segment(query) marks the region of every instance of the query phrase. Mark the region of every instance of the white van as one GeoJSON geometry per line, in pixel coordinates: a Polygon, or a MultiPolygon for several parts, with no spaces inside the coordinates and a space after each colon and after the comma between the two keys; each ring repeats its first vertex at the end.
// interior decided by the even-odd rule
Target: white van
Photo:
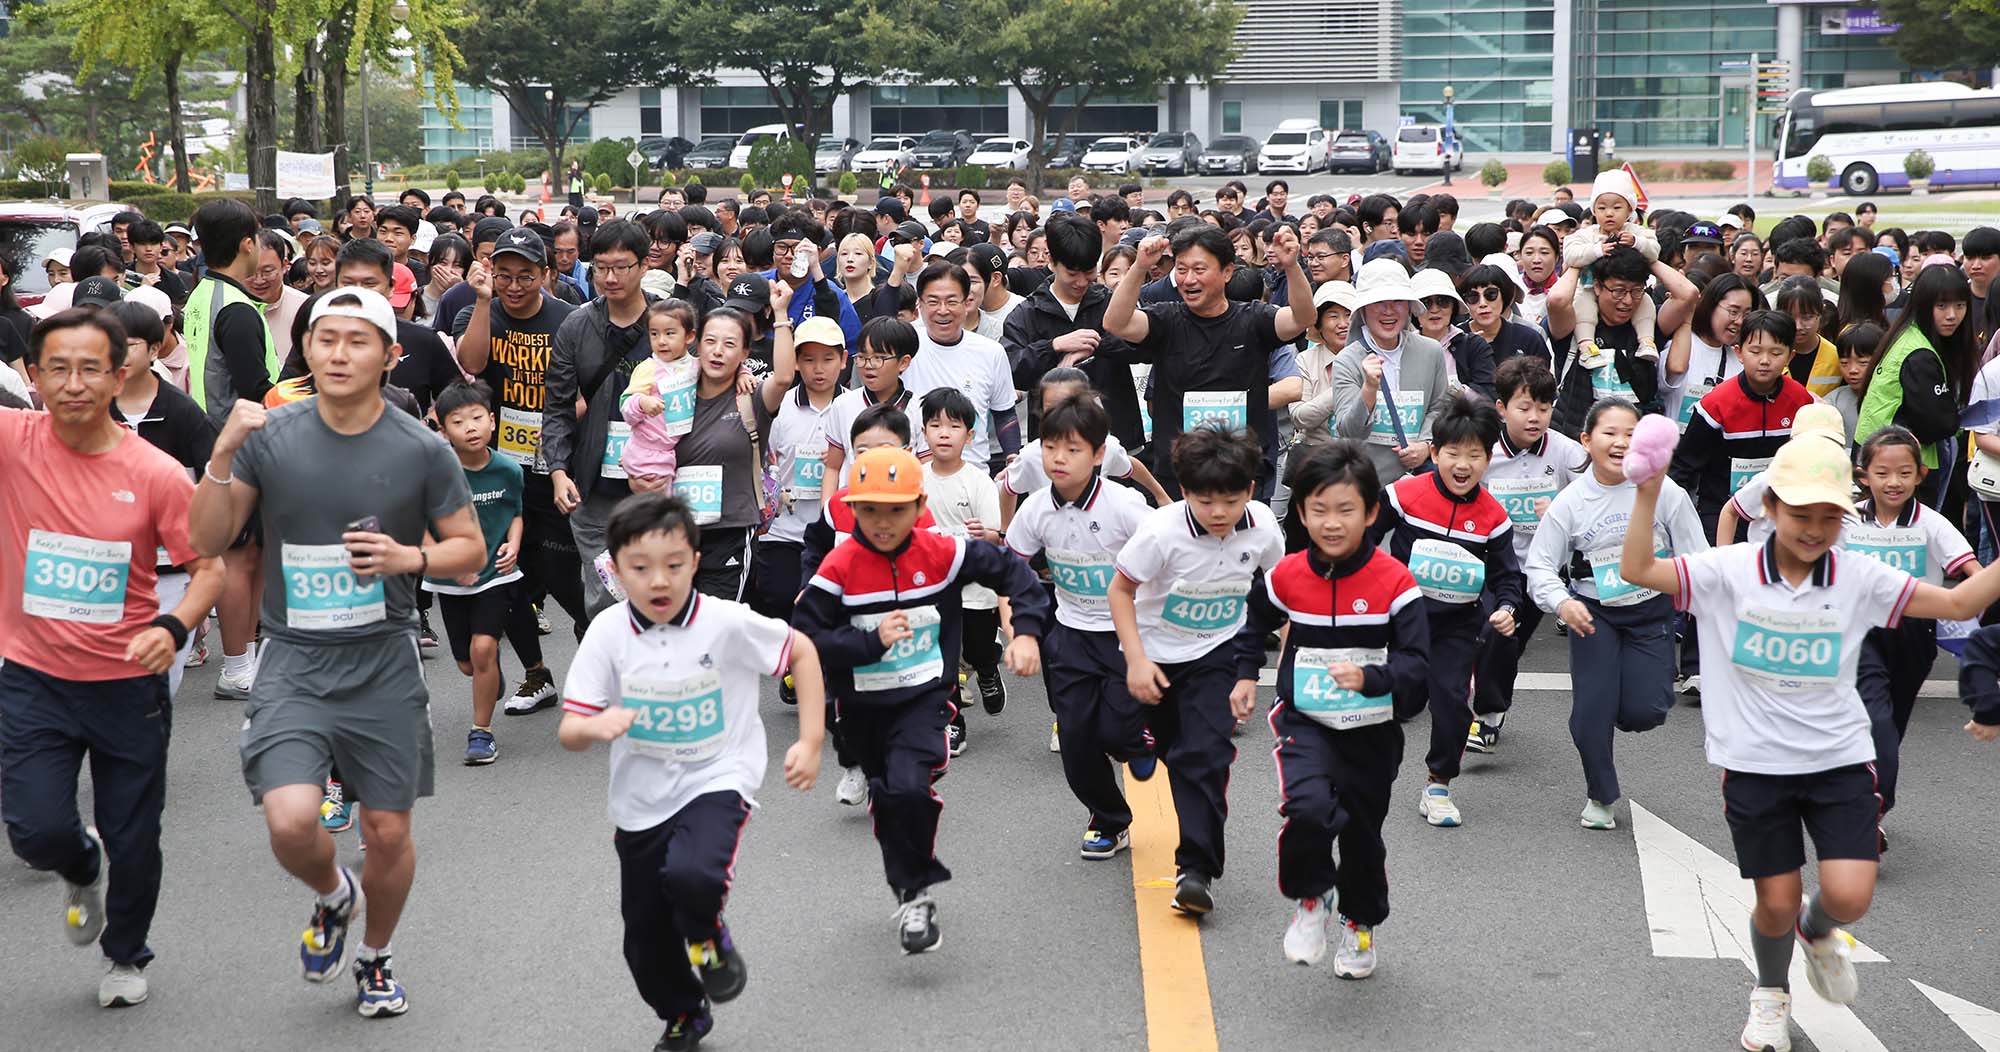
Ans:
{"type": "Polygon", "coordinates": [[[1447,143],[1442,124],[1412,124],[1399,128],[1393,148],[1392,166],[1396,174],[1424,171],[1444,172],[1448,166],[1452,170],[1461,169],[1463,161],[1462,144],[1456,136],[1447,143]]]}
{"type": "Polygon", "coordinates": [[[731,168],[740,169],[747,168],[751,149],[759,141],[775,139],[780,140],[790,139],[790,131],[788,125],[781,123],[753,127],[742,135],[731,152],[729,162],[731,168]]]}

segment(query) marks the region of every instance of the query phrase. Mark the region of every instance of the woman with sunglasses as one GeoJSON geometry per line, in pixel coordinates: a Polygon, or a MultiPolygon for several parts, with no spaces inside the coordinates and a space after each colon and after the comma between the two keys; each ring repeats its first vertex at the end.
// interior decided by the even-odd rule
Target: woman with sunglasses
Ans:
{"type": "Polygon", "coordinates": [[[1553,355],[1547,339],[1539,328],[1508,316],[1522,294],[1522,288],[1504,268],[1493,264],[1479,264],[1466,273],[1460,283],[1460,294],[1466,309],[1465,329],[1484,339],[1490,346],[1495,369],[1515,357],[1534,356],[1553,369],[1553,355]]]}
{"type": "Polygon", "coordinates": [[[1414,274],[1411,284],[1421,306],[1413,315],[1412,322],[1420,334],[1444,346],[1448,368],[1455,388],[1470,388],[1489,400],[1497,397],[1493,379],[1495,365],[1493,349],[1485,339],[1459,326],[1457,320],[1465,305],[1449,275],[1440,270],[1426,269],[1414,274]]]}

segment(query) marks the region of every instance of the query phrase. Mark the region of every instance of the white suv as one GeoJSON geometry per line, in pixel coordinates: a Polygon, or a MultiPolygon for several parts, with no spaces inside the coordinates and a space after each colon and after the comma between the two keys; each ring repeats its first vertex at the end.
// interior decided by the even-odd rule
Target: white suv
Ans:
{"type": "Polygon", "coordinates": [[[1393,149],[1392,166],[1396,174],[1424,171],[1444,172],[1448,166],[1450,170],[1459,170],[1463,164],[1462,145],[1455,135],[1447,141],[1442,124],[1412,124],[1399,129],[1393,149]]]}
{"type": "Polygon", "coordinates": [[[1259,153],[1258,168],[1263,173],[1282,172],[1310,173],[1329,166],[1332,135],[1311,120],[1295,119],[1282,122],[1264,143],[1259,153]]]}

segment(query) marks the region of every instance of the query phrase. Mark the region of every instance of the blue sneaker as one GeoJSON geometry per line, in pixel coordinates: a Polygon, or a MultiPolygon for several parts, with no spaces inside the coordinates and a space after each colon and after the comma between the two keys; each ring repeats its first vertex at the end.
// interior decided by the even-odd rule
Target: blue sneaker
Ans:
{"type": "Polygon", "coordinates": [[[1130,841],[1129,831],[1121,830],[1114,834],[1107,834],[1095,829],[1090,829],[1085,832],[1081,844],[1080,857],[1087,860],[1105,860],[1113,858],[1119,851],[1128,849],[1130,841]]]}
{"type": "Polygon", "coordinates": [[[394,979],[390,967],[390,955],[384,954],[369,960],[356,959],[353,972],[357,985],[357,1011],[365,1018],[400,1015],[407,1011],[408,1004],[403,986],[394,979]]]}
{"type": "Polygon", "coordinates": [[[311,921],[302,936],[301,957],[304,978],[311,982],[328,982],[338,975],[345,957],[346,941],[349,925],[360,909],[362,894],[359,884],[351,871],[343,867],[340,876],[350,892],[346,906],[337,908],[316,901],[311,921]]]}
{"type": "Polygon", "coordinates": [[[1149,781],[1157,771],[1158,759],[1156,755],[1148,755],[1128,761],[1128,766],[1131,776],[1138,781],[1149,781]]]}
{"type": "Polygon", "coordinates": [[[497,758],[497,746],[493,734],[487,730],[475,728],[469,732],[463,764],[470,766],[480,766],[492,764],[497,758]]]}
{"type": "Polygon", "coordinates": [[[354,823],[352,805],[344,800],[344,789],[340,782],[329,779],[324,785],[321,809],[321,819],[323,827],[331,833],[338,833],[348,830],[354,823]]]}

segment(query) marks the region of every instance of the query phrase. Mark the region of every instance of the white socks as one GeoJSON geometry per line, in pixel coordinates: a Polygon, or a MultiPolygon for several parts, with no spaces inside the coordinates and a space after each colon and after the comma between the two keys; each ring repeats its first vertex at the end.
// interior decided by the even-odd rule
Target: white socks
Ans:
{"type": "Polygon", "coordinates": [[[237,655],[223,654],[223,675],[235,679],[247,678],[252,674],[255,665],[256,643],[247,645],[243,654],[237,655]]]}

